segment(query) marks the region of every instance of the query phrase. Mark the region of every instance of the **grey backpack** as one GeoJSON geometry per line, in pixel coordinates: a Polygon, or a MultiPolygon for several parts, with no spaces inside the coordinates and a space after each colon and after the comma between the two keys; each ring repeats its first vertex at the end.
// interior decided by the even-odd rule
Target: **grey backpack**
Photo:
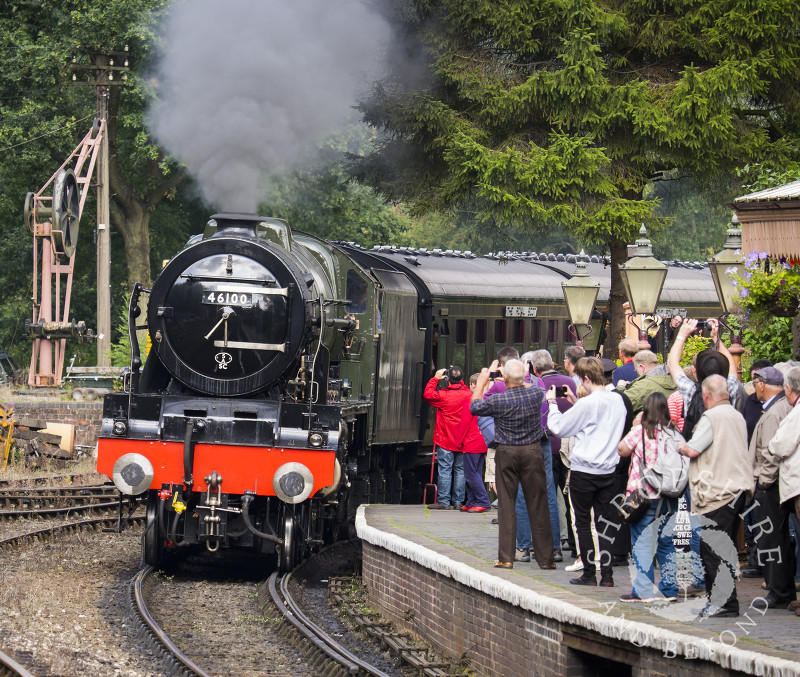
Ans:
{"type": "Polygon", "coordinates": [[[674,498],[679,497],[683,494],[688,483],[689,467],[690,459],[678,453],[677,444],[685,440],[677,430],[660,428],[660,433],[658,439],[658,451],[655,463],[645,469],[643,479],[662,496],[674,498]]]}

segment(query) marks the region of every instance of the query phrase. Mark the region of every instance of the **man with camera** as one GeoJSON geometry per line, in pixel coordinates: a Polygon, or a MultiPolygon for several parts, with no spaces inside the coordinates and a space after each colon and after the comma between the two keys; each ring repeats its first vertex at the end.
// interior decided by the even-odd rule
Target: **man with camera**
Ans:
{"type": "Polygon", "coordinates": [[[463,455],[460,451],[463,434],[462,419],[465,407],[472,394],[470,389],[463,381],[463,370],[459,367],[451,365],[450,369],[439,369],[426,385],[423,396],[426,401],[437,410],[433,439],[438,467],[437,490],[437,500],[428,508],[437,509],[462,508],[465,498],[465,481],[463,465],[463,455]]]}
{"type": "Polygon", "coordinates": [[[480,373],[470,407],[473,415],[494,417],[496,449],[496,480],[498,496],[498,517],[499,529],[498,558],[494,567],[511,569],[515,558],[516,520],[515,504],[518,486],[521,484],[531,526],[534,555],[541,569],[555,569],[552,535],[547,501],[545,469],[540,442],[543,435],[541,412],[544,390],[538,386],[525,384],[526,368],[519,359],[510,359],[503,365],[502,376],[506,390],[483,400],[482,394],[493,373],[499,371],[499,361],[494,361],[489,369],[484,368],[480,373]]]}

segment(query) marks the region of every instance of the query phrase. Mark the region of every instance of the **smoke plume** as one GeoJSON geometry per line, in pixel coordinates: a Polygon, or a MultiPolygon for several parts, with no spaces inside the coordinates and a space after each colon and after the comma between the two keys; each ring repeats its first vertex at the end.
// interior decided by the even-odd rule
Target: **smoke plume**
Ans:
{"type": "Polygon", "coordinates": [[[382,49],[390,41],[387,23],[361,0],[193,0],[174,5],[165,28],[165,47],[156,72],[158,102],[149,113],[150,127],[160,143],[189,168],[208,202],[225,211],[254,212],[264,196],[269,175],[297,167],[310,150],[330,132],[352,119],[355,100],[379,73],[383,56],[382,49]]]}

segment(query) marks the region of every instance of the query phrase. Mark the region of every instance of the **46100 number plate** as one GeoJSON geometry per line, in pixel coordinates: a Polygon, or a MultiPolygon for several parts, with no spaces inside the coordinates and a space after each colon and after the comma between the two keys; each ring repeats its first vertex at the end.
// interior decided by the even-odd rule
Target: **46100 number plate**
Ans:
{"type": "Polygon", "coordinates": [[[254,295],[246,292],[212,291],[204,292],[202,299],[202,304],[223,305],[246,307],[252,306],[254,295]]]}

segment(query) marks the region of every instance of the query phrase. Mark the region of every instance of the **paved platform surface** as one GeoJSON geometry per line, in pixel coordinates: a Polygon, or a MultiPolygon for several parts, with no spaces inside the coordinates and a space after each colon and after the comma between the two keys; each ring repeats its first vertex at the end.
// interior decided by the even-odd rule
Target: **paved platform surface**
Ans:
{"type": "Polygon", "coordinates": [[[473,586],[486,592],[497,588],[497,578],[519,589],[522,597],[527,590],[542,596],[552,602],[554,619],[574,623],[575,613],[568,613],[571,620],[565,621],[563,602],[578,611],[577,618],[586,617],[588,626],[603,632],[604,622],[609,628],[609,636],[630,638],[636,627],[640,627],[642,645],[657,642],[666,655],[673,650],[684,658],[707,657],[716,652],[754,652],[762,656],[753,664],[753,672],[760,674],[800,674],[800,617],[784,609],[762,611],[749,608],[752,601],[764,594],[760,579],[739,579],[737,586],[742,616],[735,618],[698,620],[697,614],[705,603],[704,598],[684,598],[672,603],[634,604],[619,602],[619,596],[631,591],[628,567],[614,567],[615,588],[572,586],[568,580],[578,575],[563,569],[574,561],[569,555],[554,571],[541,571],[536,563],[516,562],[512,570],[494,569],[493,564],[497,557],[497,526],[490,523],[497,514],[496,510],[475,514],[451,510],[429,510],[424,506],[398,505],[372,505],[362,507],[359,536],[372,543],[397,551],[418,561],[436,560],[436,567],[464,571],[462,564],[475,572],[463,574],[473,586]],[[636,625],[615,622],[617,618],[634,621],[636,625]],[[692,655],[694,643],[698,656],[692,655]]]}

